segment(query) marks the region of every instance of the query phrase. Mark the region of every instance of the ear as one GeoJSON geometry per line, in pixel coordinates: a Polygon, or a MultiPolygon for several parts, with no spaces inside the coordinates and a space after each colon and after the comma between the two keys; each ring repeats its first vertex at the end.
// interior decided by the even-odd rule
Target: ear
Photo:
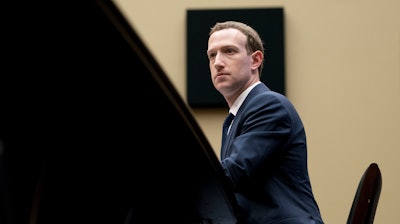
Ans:
{"type": "Polygon", "coordinates": [[[252,65],[252,69],[257,70],[261,65],[263,61],[264,57],[263,53],[260,51],[258,50],[252,53],[252,58],[253,62],[252,65]]]}

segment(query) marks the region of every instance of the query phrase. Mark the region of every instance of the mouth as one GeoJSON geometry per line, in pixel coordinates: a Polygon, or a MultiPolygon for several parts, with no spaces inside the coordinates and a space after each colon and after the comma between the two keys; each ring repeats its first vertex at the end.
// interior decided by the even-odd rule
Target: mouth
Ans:
{"type": "Polygon", "coordinates": [[[225,82],[226,79],[227,81],[228,73],[217,73],[214,79],[215,79],[215,81],[219,83],[221,82],[225,82]]]}
{"type": "Polygon", "coordinates": [[[225,73],[217,73],[216,77],[217,75],[217,77],[225,75],[228,75],[225,73]]]}

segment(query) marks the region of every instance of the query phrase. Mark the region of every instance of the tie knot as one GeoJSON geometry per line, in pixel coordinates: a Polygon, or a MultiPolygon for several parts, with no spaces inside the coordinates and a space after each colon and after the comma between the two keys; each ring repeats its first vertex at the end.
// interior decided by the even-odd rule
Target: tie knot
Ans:
{"type": "Polygon", "coordinates": [[[229,113],[229,114],[226,118],[223,124],[222,137],[222,146],[224,145],[226,137],[229,131],[229,128],[235,116],[231,113],[229,113]]]}
{"type": "Polygon", "coordinates": [[[235,116],[231,113],[229,113],[229,114],[226,118],[223,125],[225,126],[223,127],[226,127],[230,126],[231,123],[235,116]]]}

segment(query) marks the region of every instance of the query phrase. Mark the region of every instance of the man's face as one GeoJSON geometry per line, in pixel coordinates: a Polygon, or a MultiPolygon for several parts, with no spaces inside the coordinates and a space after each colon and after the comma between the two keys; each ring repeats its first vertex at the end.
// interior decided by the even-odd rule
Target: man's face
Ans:
{"type": "Polygon", "coordinates": [[[224,97],[236,95],[241,92],[250,85],[254,78],[254,72],[252,54],[248,54],[246,46],[247,37],[238,30],[230,28],[214,32],[209,38],[208,45],[207,55],[209,59],[209,65],[211,74],[211,78],[214,86],[224,97]]]}

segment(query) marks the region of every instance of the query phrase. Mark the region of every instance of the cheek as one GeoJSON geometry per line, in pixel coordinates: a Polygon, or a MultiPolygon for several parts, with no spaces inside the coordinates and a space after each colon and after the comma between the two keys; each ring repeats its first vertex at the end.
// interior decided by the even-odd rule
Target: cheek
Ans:
{"type": "Polygon", "coordinates": [[[215,73],[216,75],[216,70],[214,66],[210,65],[212,64],[210,62],[209,70],[211,78],[214,77],[215,73]]]}
{"type": "Polygon", "coordinates": [[[211,72],[213,67],[211,62],[209,62],[209,71],[211,72]]]}
{"type": "Polygon", "coordinates": [[[210,74],[209,72],[210,78],[211,80],[214,85],[215,85],[215,73],[211,67],[210,68],[210,74]]]}
{"type": "Polygon", "coordinates": [[[252,66],[252,61],[250,60],[243,60],[237,63],[236,67],[241,70],[242,73],[247,73],[251,72],[252,66]]]}

